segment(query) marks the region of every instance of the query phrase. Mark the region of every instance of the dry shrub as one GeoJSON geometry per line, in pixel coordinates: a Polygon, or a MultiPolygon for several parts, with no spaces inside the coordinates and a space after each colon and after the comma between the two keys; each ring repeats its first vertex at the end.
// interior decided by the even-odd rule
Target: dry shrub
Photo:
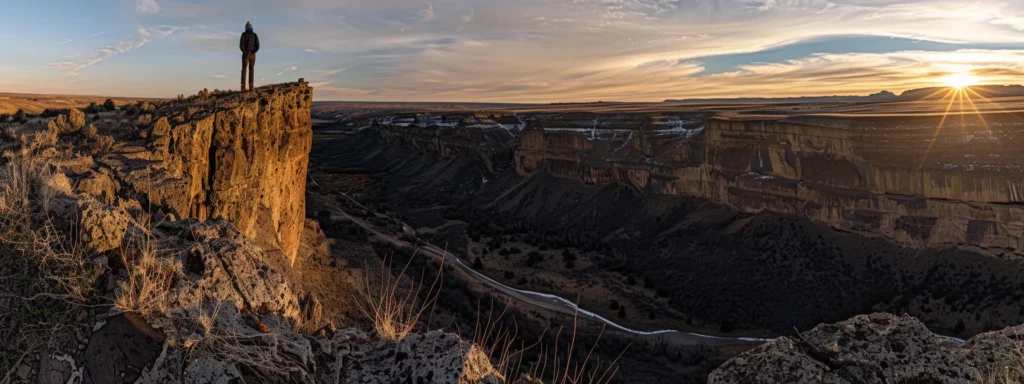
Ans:
{"type": "Polygon", "coordinates": [[[136,127],[141,128],[147,127],[152,123],[153,119],[152,115],[148,114],[143,114],[139,115],[135,123],[136,127]]]}
{"type": "Polygon", "coordinates": [[[114,148],[115,142],[112,136],[106,135],[98,135],[96,138],[94,153],[100,156],[106,156],[110,154],[114,148]]]}
{"type": "Polygon", "coordinates": [[[122,261],[126,268],[128,276],[121,284],[120,290],[115,301],[115,307],[126,312],[131,312],[147,317],[157,314],[168,314],[171,306],[171,289],[177,277],[181,274],[182,268],[181,264],[172,258],[162,258],[157,256],[157,251],[152,245],[152,240],[147,236],[128,247],[122,248],[121,253],[122,261]]]}
{"type": "Polygon", "coordinates": [[[72,132],[76,132],[82,129],[85,125],[86,121],[86,117],[85,113],[80,110],[76,108],[71,108],[69,112],[69,116],[68,118],[72,132]]]}
{"type": "Polygon", "coordinates": [[[559,342],[562,332],[561,328],[557,331],[553,348],[540,347],[541,353],[539,361],[533,363],[525,376],[527,382],[537,378],[551,378],[543,382],[554,384],[607,384],[612,380],[618,371],[618,361],[625,349],[613,360],[602,367],[599,359],[592,360],[596,346],[599,344],[604,332],[603,326],[597,339],[588,351],[585,358],[581,361],[572,359],[575,351],[578,326],[578,313],[574,313],[572,333],[569,341],[569,347],[564,356],[559,353],[559,342]]]}
{"type": "Polygon", "coordinates": [[[599,360],[591,360],[603,334],[604,327],[582,361],[572,361],[576,346],[578,322],[578,314],[574,313],[572,333],[567,352],[559,353],[560,340],[562,332],[561,327],[556,333],[553,347],[544,347],[543,342],[543,333],[532,345],[525,345],[518,337],[518,326],[514,324],[512,328],[505,327],[503,319],[511,302],[506,303],[505,308],[495,316],[493,301],[485,319],[478,308],[473,340],[489,357],[499,373],[511,382],[517,378],[524,383],[543,382],[557,384],[607,384],[613,379],[618,369],[617,363],[618,358],[603,366],[599,360]],[[526,352],[537,350],[539,359],[529,364],[525,370],[523,366],[526,352]]]}
{"type": "MultiPolygon", "coordinates": [[[[365,279],[366,285],[363,298],[359,303],[360,311],[373,322],[375,332],[382,339],[398,342],[414,331],[422,315],[436,302],[440,286],[442,266],[429,288],[424,292],[426,278],[422,275],[418,282],[413,282],[414,287],[403,294],[399,292],[402,288],[401,279],[418,252],[418,248],[412,255],[397,279],[392,276],[390,262],[381,262],[379,279],[376,283],[372,282],[367,272],[365,279]]],[[[368,271],[369,267],[363,270],[368,271]]]]}
{"type": "Polygon", "coordinates": [[[95,125],[92,124],[91,123],[85,131],[85,134],[87,138],[95,138],[97,135],[97,129],[95,125]]]}

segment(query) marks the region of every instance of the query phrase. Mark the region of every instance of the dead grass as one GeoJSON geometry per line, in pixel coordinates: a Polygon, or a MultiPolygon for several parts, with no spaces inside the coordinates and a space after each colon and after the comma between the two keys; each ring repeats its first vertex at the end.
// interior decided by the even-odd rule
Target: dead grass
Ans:
{"type": "Polygon", "coordinates": [[[48,348],[47,344],[59,339],[57,333],[67,330],[65,326],[89,299],[95,282],[102,270],[86,260],[86,252],[76,237],[58,230],[48,215],[49,204],[58,194],[70,191],[70,185],[50,165],[31,157],[17,155],[0,169],[0,276],[3,282],[0,286],[0,338],[6,342],[0,347],[0,373],[15,370],[16,355],[31,347],[48,348]]]}
{"type": "Polygon", "coordinates": [[[502,311],[495,315],[493,301],[485,319],[478,308],[473,340],[491,359],[496,369],[510,382],[519,378],[525,383],[540,382],[558,384],[607,384],[613,379],[618,370],[618,357],[609,363],[602,365],[600,359],[594,359],[594,352],[604,332],[604,327],[582,361],[573,360],[576,344],[578,324],[578,314],[574,314],[572,331],[567,352],[559,353],[560,340],[562,331],[561,327],[556,333],[553,345],[548,347],[543,346],[543,335],[533,344],[527,345],[518,338],[518,326],[514,322],[511,328],[504,326],[504,318],[508,310],[509,300],[502,311]],[[539,358],[525,367],[523,366],[526,353],[539,350],[539,358]]]}
{"type": "MultiPolygon", "coordinates": [[[[406,290],[402,289],[402,277],[417,254],[416,249],[397,278],[393,277],[390,262],[384,261],[379,269],[380,275],[376,282],[370,279],[369,272],[366,272],[364,296],[361,301],[359,307],[362,313],[372,321],[375,331],[380,338],[396,342],[402,340],[414,331],[423,314],[436,303],[443,269],[443,263],[429,288],[424,292],[426,278],[422,276],[417,282],[413,282],[413,288],[406,290]]],[[[369,267],[363,270],[368,271],[369,267]]]]}
{"type": "Polygon", "coordinates": [[[160,313],[167,314],[170,310],[170,290],[176,277],[182,273],[182,266],[178,261],[172,258],[159,258],[150,236],[145,236],[136,244],[121,249],[122,260],[128,271],[128,277],[121,284],[120,290],[115,301],[115,307],[123,311],[135,313],[147,317],[160,313]]]}
{"type": "MultiPolygon", "coordinates": [[[[200,303],[199,314],[193,319],[183,319],[194,325],[183,342],[184,354],[187,361],[193,361],[199,358],[208,357],[233,364],[242,370],[248,381],[269,383],[274,382],[316,383],[315,376],[299,361],[281,356],[277,344],[285,341],[282,336],[274,333],[244,334],[237,334],[228,329],[216,326],[218,318],[237,309],[235,304],[212,298],[212,303],[200,303]]],[[[233,313],[240,317],[242,313],[233,313]]]]}

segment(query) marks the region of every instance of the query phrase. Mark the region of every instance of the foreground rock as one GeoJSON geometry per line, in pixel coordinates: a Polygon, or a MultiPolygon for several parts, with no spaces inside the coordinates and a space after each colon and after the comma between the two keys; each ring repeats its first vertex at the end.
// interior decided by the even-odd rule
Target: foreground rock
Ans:
{"type": "Polygon", "coordinates": [[[914,317],[878,313],[858,316],[836,324],[821,325],[796,337],[782,337],[726,362],[709,376],[709,384],[744,383],[946,383],[1019,382],[1024,378],[1024,360],[1019,352],[1024,338],[1024,325],[979,335],[964,343],[935,335],[914,317]]]}

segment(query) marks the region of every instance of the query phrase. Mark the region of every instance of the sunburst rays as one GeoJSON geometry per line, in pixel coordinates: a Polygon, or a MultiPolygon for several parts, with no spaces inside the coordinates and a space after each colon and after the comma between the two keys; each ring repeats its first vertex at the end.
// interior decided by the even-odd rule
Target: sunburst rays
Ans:
{"type": "Polygon", "coordinates": [[[967,120],[968,116],[975,118],[979,121],[991,140],[995,138],[994,132],[973,99],[977,98],[990,104],[999,105],[995,102],[986,98],[971,88],[970,86],[965,85],[941,89],[927,96],[926,99],[930,99],[944,91],[945,95],[938,102],[944,102],[949,99],[938,125],[935,130],[920,163],[920,167],[924,167],[925,163],[939,138],[949,119],[952,114],[958,115],[960,122],[960,128],[961,132],[964,136],[968,136],[968,129],[967,120]],[[954,111],[954,105],[958,105],[959,111],[954,111]]]}

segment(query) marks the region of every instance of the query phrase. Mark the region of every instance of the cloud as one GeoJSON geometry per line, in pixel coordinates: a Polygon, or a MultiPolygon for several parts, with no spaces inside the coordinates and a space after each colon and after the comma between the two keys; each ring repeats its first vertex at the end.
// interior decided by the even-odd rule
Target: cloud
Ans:
{"type": "Polygon", "coordinates": [[[321,52],[319,51],[311,48],[307,48],[306,47],[305,52],[314,54],[318,54],[321,52]]]}
{"type": "Polygon", "coordinates": [[[1005,17],[1000,17],[991,21],[992,24],[997,25],[1003,25],[1011,27],[1015,30],[1024,32],[1024,16],[1009,16],[1005,17]]]}
{"type": "Polygon", "coordinates": [[[469,23],[473,21],[475,12],[472,8],[469,13],[464,15],[460,16],[461,21],[464,23],[469,23]]]}
{"type": "Polygon", "coordinates": [[[73,41],[73,40],[69,38],[65,38],[63,39],[56,44],[60,45],[64,45],[73,41]]]}
{"type": "Polygon", "coordinates": [[[276,74],[276,76],[280,76],[290,71],[295,71],[299,68],[296,66],[291,66],[287,68],[276,74]]]}
{"type": "Polygon", "coordinates": [[[109,32],[104,31],[103,32],[99,32],[91,34],[86,37],[90,38],[97,37],[105,34],[109,32]]]}
{"type": "Polygon", "coordinates": [[[425,22],[430,21],[435,17],[435,13],[433,9],[432,3],[427,2],[427,8],[418,11],[417,13],[421,20],[425,22]]]}
{"type": "Polygon", "coordinates": [[[139,12],[149,14],[155,14],[159,12],[161,8],[160,7],[156,0],[135,0],[135,9],[139,12]]]}
{"type": "Polygon", "coordinates": [[[215,74],[208,76],[211,78],[218,79],[222,79],[226,77],[224,74],[215,74]]]}
{"type": "Polygon", "coordinates": [[[152,41],[165,38],[184,28],[167,24],[148,28],[138,27],[136,38],[121,41],[114,45],[110,45],[94,50],[93,54],[86,58],[76,61],[51,62],[46,67],[65,71],[65,76],[73,77],[78,75],[83,70],[122,53],[129,52],[140,48],[152,41]]]}

